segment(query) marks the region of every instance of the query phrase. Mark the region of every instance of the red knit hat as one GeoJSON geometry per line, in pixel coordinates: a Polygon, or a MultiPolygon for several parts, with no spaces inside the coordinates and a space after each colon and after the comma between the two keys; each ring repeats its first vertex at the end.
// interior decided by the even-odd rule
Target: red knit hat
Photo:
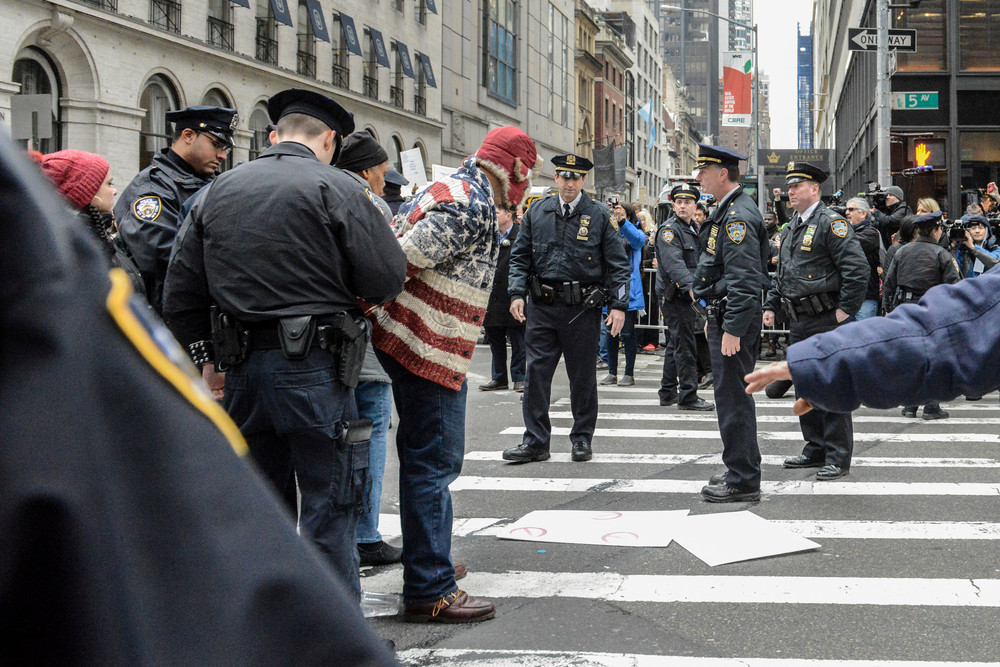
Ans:
{"type": "Polygon", "coordinates": [[[69,149],[43,155],[36,152],[29,153],[30,157],[40,164],[41,169],[65,199],[80,211],[93,201],[109,172],[110,164],[99,155],[78,150],[69,149]]]}
{"type": "Polygon", "coordinates": [[[520,203],[529,185],[530,169],[535,168],[538,159],[536,146],[527,134],[512,125],[494,129],[487,134],[483,143],[476,153],[477,162],[479,166],[493,174],[501,183],[502,190],[498,198],[501,205],[509,207],[520,203]]]}

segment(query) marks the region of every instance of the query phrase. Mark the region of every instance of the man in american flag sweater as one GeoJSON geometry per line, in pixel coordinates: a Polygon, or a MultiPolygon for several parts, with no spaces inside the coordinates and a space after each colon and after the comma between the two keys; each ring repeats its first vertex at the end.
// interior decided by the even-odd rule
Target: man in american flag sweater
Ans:
{"type": "Polygon", "coordinates": [[[467,158],[457,172],[426,187],[401,207],[393,223],[409,263],[404,291],[394,300],[369,312],[374,324],[373,341],[379,360],[392,379],[394,398],[400,420],[396,441],[400,465],[400,506],[403,546],[405,621],[462,623],[491,619],[496,611],[492,602],[470,596],[457,587],[455,567],[451,559],[452,504],[448,486],[460,475],[465,446],[466,375],[485,314],[499,250],[495,205],[512,206],[520,202],[529,186],[531,171],[538,159],[535,144],[524,132],[514,127],[500,127],[489,132],[476,154],[467,158]]]}

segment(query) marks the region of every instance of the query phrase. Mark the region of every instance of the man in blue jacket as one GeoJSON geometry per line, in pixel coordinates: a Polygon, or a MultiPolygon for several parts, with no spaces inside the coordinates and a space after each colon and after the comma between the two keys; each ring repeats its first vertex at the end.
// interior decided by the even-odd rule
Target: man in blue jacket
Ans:
{"type": "Polygon", "coordinates": [[[990,271],[977,278],[932,288],[916,303],[902,304],[885,317],[845,325],[832,331],[814,336],[790,347],[785,362],[775,363],[746,376],[748,394],[759,391],[775,380],[793,380],[800,396],[792,409],[802,415],[814,406],[830,412],[850,412],[862,405],[879,409],[951,400],[962,394],[980,396],[1000,386],[1000,355],[995,354],[1000,345],[1000,272],[990,271]]]}

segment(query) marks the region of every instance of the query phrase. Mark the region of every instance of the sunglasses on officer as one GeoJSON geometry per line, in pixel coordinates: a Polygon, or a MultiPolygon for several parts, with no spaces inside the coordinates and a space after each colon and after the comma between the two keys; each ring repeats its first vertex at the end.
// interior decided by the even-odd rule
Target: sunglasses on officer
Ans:
{"type": "Polygon", "coordinates": [[[210,141],[215,149],[220,152],[224,152],[228,155],[232,150],[232,146],[229,144],[217,138],[210,134],[202,132],[197,132],[198,135],[207,137],[210,141]]]}
{"type": "Polygon", "coordinates": [[[556,175],[566,179],[577,180],[585,177],[584,175],[576,172],[567,171],[563,171],[557,170],[556,175]]]}

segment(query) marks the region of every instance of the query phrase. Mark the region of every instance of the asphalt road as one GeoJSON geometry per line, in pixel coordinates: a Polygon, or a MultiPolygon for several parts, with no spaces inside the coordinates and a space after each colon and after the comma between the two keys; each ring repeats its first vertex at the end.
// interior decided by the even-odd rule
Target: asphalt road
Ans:
{"type": "MultiPolygon", "coordinates": [[[[502,462],[499,452],[520,442],[521,406],[518,393],[477,391],[489,374],[489,349],[478,347],[469,380],[466,463],[453,493],[456,522],[453,557],[466,563],[470,573],[461,588],[497,602],[497,618],[473,625],[410,625],[393,616],[372,619],[376,632],[394,641],[403,664],[757,666],[987,664],[1000,660],[1000,563],[996,553],[1000,534],[1000,408],[996,392],[977,402],[958,401],[945,405],[953,419],[934,422],[901,419],[897,411],[859,410],[855,416],[855,462],[849,476],[832,483],[812,482],[812,470],[784,470],[779,461],[800,451],[802,440],[787,399],[758,399],[765,492],[760,503],[715,506],[702,501],[697,491],[709,476],[721,470],[715,413],[690,413],[657,405],[660,356],[639,355],[635,388],[600,388],[601,410],[591,463],[569,463],[567,436],[553,436],[553,460],[519,466],[502,462]],[[688,510],[693,514],[748,510],[821,544],[816,550],[710,567],[676,543],[664,548],[537,543],[499,539],[503,526],[534,510],[688,510]]],[[[396,457],[389,453],[382,511],[383,534],[398,544],[396,457]]],[[[368,591],[400,592],[401,566],[365,569],[361,585],[368,591]]],[[[570,426],[566,373],[560,364],[553,388],[553,425],[558,429],[570,426]]]]}

